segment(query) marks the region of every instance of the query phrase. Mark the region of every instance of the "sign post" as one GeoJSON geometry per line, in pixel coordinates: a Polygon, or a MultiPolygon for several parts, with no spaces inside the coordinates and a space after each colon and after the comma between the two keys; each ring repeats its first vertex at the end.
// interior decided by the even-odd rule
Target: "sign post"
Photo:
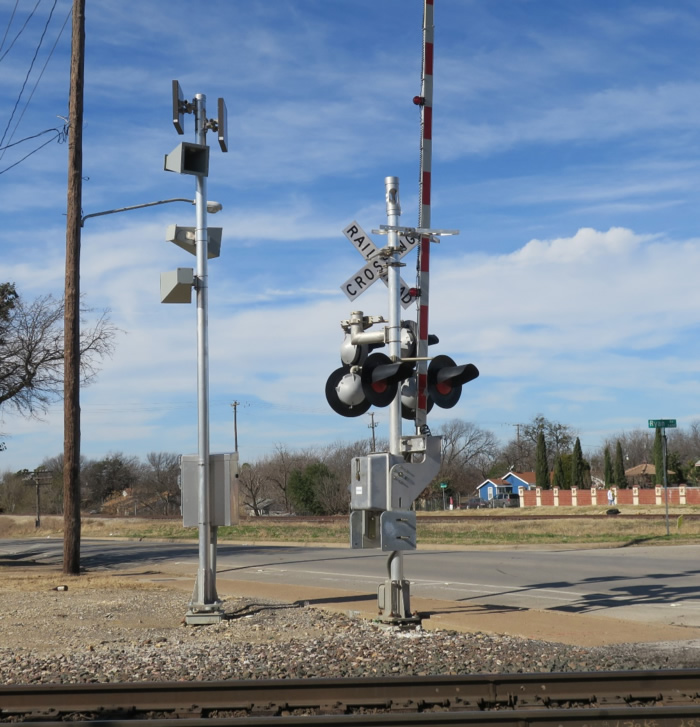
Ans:
{"type": "Polygon", "coordinates": [[[667,472],[667,441],[665,428],[676,428],[677,424],[675,419],[656,419],[658,420],[649,419],[648,424],[649,428],[660,429],[662,434],[662,449],[663,477],[665,501],[666,526],[667,536],[670,536],[669,512],[667,472]]]}

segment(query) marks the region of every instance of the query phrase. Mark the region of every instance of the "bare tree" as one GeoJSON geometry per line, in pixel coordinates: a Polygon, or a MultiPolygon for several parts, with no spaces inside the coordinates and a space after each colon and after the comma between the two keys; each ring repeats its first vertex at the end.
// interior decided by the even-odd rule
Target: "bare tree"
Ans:
{"type": "MultiPolygon", "coordinates": [[[[64,337],[63,328],[64,302],[49,295],[40,297],[27,305],[19,295],[13,299],[11,308],[5,311],[0,333],[0,409],[7,404],[23,415],[32,416],[44,413],[49,405],[63,396],[64,337]]],[[[89,384],[97,374],[99,361],[112,352],[114,339],[117,329],[112,325],[107,312],[103,312],[92,327],[82,330],[80,343],[81,381],[83,385],[89,384]]],[[[90,312],[84,308],[83,313],[90,312]]]]}
{"type": "Polygon", "coordinates": [[[7,470],[0,478],[0,511],[9,514],[30,512],[33,502],[33,494],[26,484],[26,476],[29,471],[13,473],[7,470]]]}
{"type": "Polygon", "coordinates": [[[528,469],[534,470],[536,448],[540,431],[543,435],[548,456],[548,467],[552,469],[557,458],[561,455],[571,452],[576,438],[575,432],[572,428],[559,422],[549,420],[539,413],[530,423],[522,425],[521,440],[529,453],[531,453],[532,461],[528,461],[528,469]]]}
{"type": "Polygon", "coordinates": [[[625,470],[641,464],[654,462],[654,430],[646,429],[639,429],[628,432],[624,432],[606,440],[603,447],[608,446],[611,452],[615,452],[617,443],[619,440],[625,457],[623,464],[625,470]]]}
{"type": "Polygon", "coordinates": [[[317,501],[321,507],[323,514],[331,515],[346,514],[350,512],[350,496],[347,476],[341,482],[333,472],[328,469],[324,472],[320,472],[315,483],[316,497],[317,501]]]}
{"type": "Polygon", "coordinates": [[[345,490],[349,489],[351,462],[353,458],[367,455],[370,451],[371,447],[369,441],[362,439],[351,443],[336,442],[319,449],[316,454],[317,458],[324,463],[335,476],[345,490]]]}
{"type": "Polygon", "coordinates": [[[498,455],[498,441],[492,432],[480,428],[472,423],[457,419],[453,419],[441,425],[438,432],[442,437],[443,450],[441,467],[436,480],[441,481],[448,481],[452,490],[465,494],[469,492],[483,480],[484,472],[489,470],[498,455]]]}
{"type": "Polygon", "coordinates": [[[675,456],[680,463],[685,481],[691,484],[697,485],[699,477],[695,463],[700,460],[700,421],[693,421],[688,429],[671,429],[667,431],[667,436],[670,462],[675,456]]]}
{"type": "Polygon", "coordinates": [[[163,452],[152,452],[147,454],[146,462],[141,471],[141,476],[135,488],[142,508],[167,516],[179,512],[180,502],[180,491],[178,480],[180,471],[178,454],[163,452]]]}
{"type": "Polygon", "coordinates": [[[261,467],[257,464],[244,463],[240,468],[239,473],[239,482],[240,492],[243,498],[244,504],[257,516],[262,515],[262,503],[267,497],[267,491],[268,487],[262,473],[261,467]]]}
{"type": "Polygon", "coordinates": [[[62,453],[52,457],[47,457],[42,460],[39,468],[52,473],[51,483],[42,487],[42,510],[48,514],[63,514],[63,455],[62,453]]]}
{"type": "Polygon", "coordinates": [[[286,512],[290,512],[290,503],[288,491],[289,478],[293,470],[304,466],[307,459],[305,455],[291,452],[283,445],[278,443],[275,447],[275,453],[257,464],[263,479],[268,481],[282,497],[283,505],[286,512]]]}

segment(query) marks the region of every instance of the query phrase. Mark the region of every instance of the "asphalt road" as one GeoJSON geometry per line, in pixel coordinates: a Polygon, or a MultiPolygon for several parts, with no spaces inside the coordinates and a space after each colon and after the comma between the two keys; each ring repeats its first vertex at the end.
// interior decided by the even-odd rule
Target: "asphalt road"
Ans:
{"type": "MultiPolygon", "coordinates": [[[[646,623],[700,627],[700,552],[697,546],[635,547],[630,548],[557,550],[420,550],[404,554],[405,577],[411,581],[411,598],[429,598],[494,609],[533,609],[555,613],[597,615],[646,623]]],[[[286,585],[298,588],[327,588],[376,596],[377,586],[387,578],[387,554],[372,550],[356,551],[345,548],[324,548],[219,544],[217,559],[217,581],[250,581],[279,587],[282,596],[286,585]]],[[[194,578],[198,560],[197,544],[138,542],[84,539],[81,545],[81,564],[87,569],[159,568],[194,578]]],[[[23,540],[0,540],[0,562],[26,564],[31,562],[61,565],[63,542],[59,539],[27,539],[23,540]]]]}

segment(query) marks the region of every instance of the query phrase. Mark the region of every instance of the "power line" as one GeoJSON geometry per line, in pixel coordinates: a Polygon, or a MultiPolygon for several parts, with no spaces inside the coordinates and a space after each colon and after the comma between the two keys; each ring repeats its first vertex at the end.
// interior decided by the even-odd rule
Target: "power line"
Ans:
{"type": "MultiPolygon", "coordinates": [[[[25,21],[22,27],[17,34],[8,48],[2,56],[0,56],[0,63],[5,58],[14,45],[16,41],[20,36],[26,27],[29,21],[33,16],[36,10],[41,2],[41,0],[37,0],[37,2],[33,9],[25,21]]],[[[11,23],[14,16],[14,9],[10,22],[11,23]]],[[[9,31],[9,24],[8,27],[5,36],[9,31]]],[[[17,5],[16,3],[15,9],[17,5]]],[[[3,43],[4,45],[4,38],[3,43]]]]}
{"type": "Polygon", "coordinates": [[[47,129],[37,133],[13,143],[7,143],[4,147],[0,147],[0,151],[3,151],[35,138],[37,138],[47,133],[54,132],[59,135],[63,134],[64,136],[66,133],[66,127],[62,130],[55,128],[47,129]]]}
{"type": "Polygon", "coordinates": [[[36,81],[19,117],[11,133],[9,141],[11,141],[19,126],[39,84],[50,61],[61,37],[66,25],[72,14],[72,8],[70,9],[59,31],[55,41],[48,55],[36,81]]]}
{"type": "MultiPolygon", "coordinates": [[[[47,131],[56,131],[56,136],[51,138],[29,153],[14,163],[4,169],[0,170],[0,175],[17,166],[29,157],[43,148],[56,139],[63,140],[65,132],[55,129],[47,131]]],[[[8,145],[5,149],[20,143],[22,142],[16,142],[16,144],[8,145]]],[[[38,136],[46,132],[42,132],[34,136],[38,136]]],[[[36,137],[27,137],[31,139],[36,137]]]]}
{"type": "Polygon", "coordinates": [[[15,0],[15,4],[8,23],[6,30],[0,43],[0,51],[4,45],[15,15],[19,2],[19,0],[15,0]]]}
{"type": "Polygon", "coordinates": [[[54,0],[53,4],[50,11],[49,16],[42,32],[31,62],[11,114],[0,141],[0,146],[4,142],[11,123],[20,102],[30,75],[47,31],[58,0],[54,0]]]}

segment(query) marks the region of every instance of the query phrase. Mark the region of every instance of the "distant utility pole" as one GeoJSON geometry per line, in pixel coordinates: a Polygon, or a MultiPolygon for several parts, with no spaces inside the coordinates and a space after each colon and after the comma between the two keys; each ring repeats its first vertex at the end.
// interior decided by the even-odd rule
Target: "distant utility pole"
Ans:
{"type": "Polygon", "coordinates": [[[372,452],[376,452],[376,447],[375,430],[379,423],[374,421],[375,412],[370,412],[369,414],[371,418],[371,422],[368,426],[372,431],[372,452]]]}
{"type": "Polygon", "coordinates": [[[72,575],[80,575],[80,405],[79,397],[80,375],[80,258],[82,190],[82,136],[85,38],[85,0],[73,0],[72,17],[72,35],[70,75],[68,166],[65,280],[64,306],[64,457],[63,474],[64,496],[64,549],[63,572],[72,575]]]}
{"type": "Polygon", "coordinates": [[[235,400],[231,405],[233,409],[234,417],[234,450],[237,454],[238,450],[237,429],[237,408],[241,403],[235,400]]]}
{"type": "Polygon", "coordinates": [[[53,471],[39,470],[35,470],[30,473],[27,478],[29,484],[36,487],[36,510],[35,527],[38,528],[41,526],[41,506],[40,487],[44,485],[49,485],[52,483],[53,475],[53,471]]]}

